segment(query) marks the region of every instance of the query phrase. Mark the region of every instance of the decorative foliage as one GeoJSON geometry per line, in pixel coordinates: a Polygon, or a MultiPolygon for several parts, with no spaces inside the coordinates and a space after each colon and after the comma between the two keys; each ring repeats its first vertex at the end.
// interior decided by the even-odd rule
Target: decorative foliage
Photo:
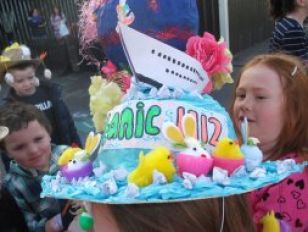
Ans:
{"type": "Polygon", "coordinates": [[[91,76],[91,84],[89,88],[90,100],[90,110],[96,131],[100,132],[104,129],[104,125],[108,112],[115,106],[119,104],[122,96],[122,92],[120,88],[117,84],[113,82],[109,82],[105,79],[100,76],[91,76]]]}

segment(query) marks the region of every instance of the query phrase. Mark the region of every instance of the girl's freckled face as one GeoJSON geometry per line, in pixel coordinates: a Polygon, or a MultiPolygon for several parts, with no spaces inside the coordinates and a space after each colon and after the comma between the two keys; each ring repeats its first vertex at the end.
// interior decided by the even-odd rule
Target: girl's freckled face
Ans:
{"type": "Polygon", "coordinates": [[[285,103],[282,83],[277,73],[268,67],[262,64],[258,64],[245,70],[242,74],[239,85],[236,90],[236,98],[233,109],[233,112],[235,120],[235,126],[240,129],[240,124],[244,117],[247,117],[249,124],[249,136],[255,137],[260,140],[260,148],[265,152],[272,148],[275,145],[284,123],[283,116],[284,107],[285,103]]]}

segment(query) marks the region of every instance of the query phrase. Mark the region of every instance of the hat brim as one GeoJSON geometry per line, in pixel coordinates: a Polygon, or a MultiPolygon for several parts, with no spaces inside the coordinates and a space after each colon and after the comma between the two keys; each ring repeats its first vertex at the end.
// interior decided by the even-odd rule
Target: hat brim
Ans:
{"type": "Polygon", "coordinates": [[[10,61],[0,62],[0,81],[3,81],[4,74],[10,69],[11,69],[20,65],[29,64],[35,65],[34,66],[36,69],[40,64],[42,62],[41,59],[37,58],[36,59],[32,59],[19,61],[10,61]]]}
{"type": "Polygon", "coordinates": [[[111,195],[107,195],[103,193],[101,188],[108,178],[110,178],[110,173],[107,173],[99,177],[90,177],[73,184],[64,180],[59,182],[58,181],[58,186],[53,185],[59,180],[57,176],[44,176],[42,183],[42,191],[41,196],[46,197],[50,197],[62,199],[67,199],[87,201],[106,204],[134,204],[178,202],[221,197],[227,197],[233,195],[241,194],[253,191],[281,181],[294,173],[303,171],[307,163],[298,164],[294,165],[291,169],[283,172],[273,171],[273,168],[277,166],[279,161],[268,161],[261,166],[268,172],[265,176],[254,178],[247,174],[246,176],[230,177],[230,184],[224,186],[214,182],[202,182],[194,184],[193,189],[188,189],[183,186],[183,179],[177,177],[172,183],[162,184],[163,185],[153,184],[140,189],[139,195],[135,197],[128,197],[126,194],[127,181],[116,181],[118,188],[118,192],[111,195]]]}

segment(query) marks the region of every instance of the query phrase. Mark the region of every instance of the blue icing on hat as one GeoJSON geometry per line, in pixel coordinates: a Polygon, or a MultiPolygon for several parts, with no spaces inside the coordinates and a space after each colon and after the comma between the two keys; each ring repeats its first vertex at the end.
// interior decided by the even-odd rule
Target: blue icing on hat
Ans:
{"type": "MultiPolygon", "coordinates": [[[[134,13],[135,19],[130,26],[131,27],[162,41],[180,50],[184,51],[186,46],[187,38],[198,33],[199,24],[199,20],[197,4],[195,0],[156,0],[154,5],[151,5],[151,1],[143,0],[128,0],[125,2],[129,5],[130,11],[134,13]]],[[[118,21],[116,8],[119,3],[119,0],[111,0],[104,4],[96,10],[97,26],[98,34],[104,48],[105,55],[115,64],[126,64],[127,62],[116,31],[115,30],[118,21]]]]}

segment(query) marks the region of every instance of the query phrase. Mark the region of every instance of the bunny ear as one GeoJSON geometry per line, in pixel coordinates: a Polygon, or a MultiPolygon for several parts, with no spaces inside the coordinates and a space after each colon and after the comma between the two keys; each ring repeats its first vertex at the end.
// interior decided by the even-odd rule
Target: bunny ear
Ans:
{"type": "Polygon", "coordinates": [[[249,130],[248,126],[248,122],[247,117],[244,117],[243,121],[242,121],[240,126],[243,142],[245,144],[247,144],[248,140],[248,135],[249,137],[248,132],[249,134],[248,128],[249,130]]]}
{"type": "Polygon", "coordinates": [[[165,122],[163,125],[162,131],[164,136],[170,141],[175,144],[185,144],[183,135],[182,134],[179,128],[174,125],[173,123],[169,122],[165,122]]]}
{"type": "Polygon", "coordinates": [[[186,114],[183,118],[182,125],[182,127],[185,137],[195,137],[196,127],[196,122],[194,117],[190,114],[186,114]]]}
{"type": "Polygon", "coordinates": [[[101,135],[99,133],[95,134],[92,130],[88,135],[86,139],[85,145],[85,149],[86,153],[90,156],[91,161],[94,161],[98,153],[100,146],[101,139],[101,135]]]}

